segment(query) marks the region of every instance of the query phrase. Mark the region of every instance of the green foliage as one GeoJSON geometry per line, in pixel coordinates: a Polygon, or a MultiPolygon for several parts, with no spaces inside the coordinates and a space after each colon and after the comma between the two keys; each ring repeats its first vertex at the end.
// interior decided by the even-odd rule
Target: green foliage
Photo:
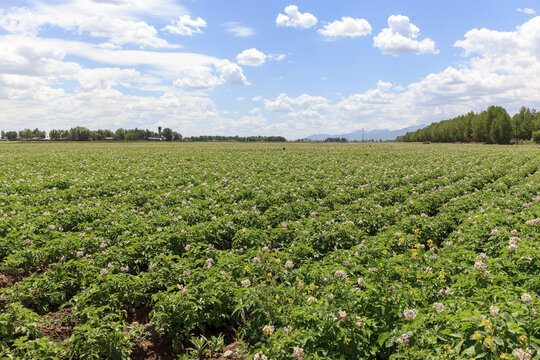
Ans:
{"type": "Polygon", "coordinates": [[[130,359],[131,349],[130,335],[126,330],[126,325],[122,322],[117,314],[104,314],[101,309],[96,309],[88,308],[86,311],[87,319],[85,323],[75,327],[73,334],[67,342],[67,346],[66,357],[71,358],[98,359],[130,359]]]}
{"type": "Polygon", "coordinates": [[[487,110],[474,115],[473,111],[466,115],[462,115],[455,118],[434,123],[426,127],[399,137],[397,141],[412,142],[430,141],[435,142],[480,142],[502,144],[508,144],[513,140],[530,140],[533,132],[540,129],[540,114],[535,110],[522,107],[519,113],[515,114],[513,118],[509,116],[505,109],[499,106],[491,106],[487,110]]]}
{"type": "MultiPolygon", "coordinates": [[[[539,281],[540,167],[538,150],[533,146],[494,146],[431,144],[289,144],[285,153],[280,144],[118,143],[103,144],[53,143],[0,145],[0,319],[0,358],[35,359],[125,359],[141,356],[142,343],[154,342],[156,348],[184,359],[220,358],[232,343],[242,343],[248,358],[291,359],[517,359],[523,351],[537,358],[540,348],[539,281]]],[[[500,107],[481,113],[482,125],[507,126],[508,118],[500,107]]],[[[473,122],[456,136],[473,136],[478,130],[473,122]]]]}
{"type": "Polygon", "coordinates": [[[246,137],[232,136],[210,136],[204,135],[202,136],[193,136],[186,139],[189,141],[198,142],[219,141],[224,142],[222,141],[245,142],[285,142],[287,141],[284,137],[280,136],[250,136],[246,137]]]}

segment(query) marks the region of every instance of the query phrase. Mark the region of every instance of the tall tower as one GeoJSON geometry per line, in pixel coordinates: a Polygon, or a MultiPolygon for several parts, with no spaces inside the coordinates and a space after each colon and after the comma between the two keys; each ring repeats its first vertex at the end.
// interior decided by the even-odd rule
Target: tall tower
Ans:
{"type": "Polygon", "coordinates": [[[158,128],[158,137],[161,138],[161,134],[162,128],[160,125],[158,128]]]}

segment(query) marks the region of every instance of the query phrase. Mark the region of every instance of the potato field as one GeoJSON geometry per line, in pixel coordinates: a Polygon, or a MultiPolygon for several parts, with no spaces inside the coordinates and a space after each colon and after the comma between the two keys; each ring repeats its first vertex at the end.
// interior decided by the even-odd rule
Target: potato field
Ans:
{"type": "Polygon", "coordinates": [[[540,151],[538,146],[404,144],[180,143],[0,143],[0,359],[469,359],[534,359],[540,357],[540,151]]]}

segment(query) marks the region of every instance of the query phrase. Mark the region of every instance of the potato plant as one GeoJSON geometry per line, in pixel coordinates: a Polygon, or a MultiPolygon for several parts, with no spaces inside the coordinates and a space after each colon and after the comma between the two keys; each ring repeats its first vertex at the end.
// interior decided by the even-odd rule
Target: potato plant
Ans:
{"type": "Polygon", "coordinates": [[[218,357],[221,350],[235,343],[243,345],[233,356],[244,359],[531,359],[540,356],[539,290],[540,286],[540,153],[535,146],[514,147],[470,145],[374,144],[287,144],[285,151],[281,144],[187,143],[73,144],[69,143],[9,144],[0,145],[0,358],[55,359],[125,359],[149,357],[149,343],[181,359],[218,357]]]}

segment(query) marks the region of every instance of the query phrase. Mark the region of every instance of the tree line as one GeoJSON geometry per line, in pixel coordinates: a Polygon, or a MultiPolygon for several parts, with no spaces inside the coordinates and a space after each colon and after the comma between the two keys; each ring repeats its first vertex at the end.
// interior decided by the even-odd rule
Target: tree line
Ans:
{"type": "Polygon", "coordinates": [[[461,115],[452,119],[441,121],[402,136],[397,137],[397,141],[412,142],[483,142],[491,144],[507,144],[521,140],[531,140],[540,141],[540,114],[534,109],[522,107],[518,113],[511,117],[503,107],[497,106],[490,106],[488,109],[479,113],[470,112],[465,115],[461,115]]]}
{"type": "MultiPolygon", "coordinates": [[[[146,129],[126,129],[120,128],[114,131],[107,129],[91,130],[82,126],[77,126],[69,129],[54,129],[49,131],[49,139],[56,141],[93,141],[107,140],[130,141],[153,139],[159,138],[159,133],[146,129]]],[[[27,129],[19,131],[1,131],[1,139],[12,141],[17,140],[46,139],[47,135],[46,131],[42,131],[36,128],[35,130],[27,129]]],[[[181,134],[169,128],[164,128],[161,134],[161,138],[166,141],[181,141],[183,138],[181,134]]]]}
{"type": "Polygon", "coordinates": [[[325,139],[324,142],[348,142],[348,140],[346,138],[342,137],[329,137],[325,139]]]}
{"type": "Polygon", "coordinates": [[[249,136],[245,137],[235,136],[221,136],[219,135],[215,136],[207,135],[202,136],[195,136],[187,138],[187,140],[195,142],[200,142],[217,141],[221,142],[225,141],[242,142],[285,142],[287,141],[284,137],[280,136],[249,136]]]}
{"type": "MultiPolygon", "coordinates": [[[[120,128],[115,131],[107,129],[91,130],[82,126],[77,126],[69,129],[55,129],[48,131],[49,139],[55,141],[99,141],[106,140],[127,141],[148,140],[159,139],[159,133],[146,129],[126,129],[120,128]]],[[[287,140],[281,136],[250,136],[246,137],[234,136],[209,136],[209,135],[189,137],[185,138],[179,133],[169,128],[164,128],[161,133],[161,139],[167,141],[180,141],[207,142],[214,141],[253,142],[286,142],[287,140]]],[[[26,129],[19,131],[1,131],[1,139],[10,141],[19,140],[47,139],[47,132],[36,129],[26,129]]]]}

